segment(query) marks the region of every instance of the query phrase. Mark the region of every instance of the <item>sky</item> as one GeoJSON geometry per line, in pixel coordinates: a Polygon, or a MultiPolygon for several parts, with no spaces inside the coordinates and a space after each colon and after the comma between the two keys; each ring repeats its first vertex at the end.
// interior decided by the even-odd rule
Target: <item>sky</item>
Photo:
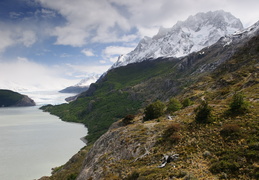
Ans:
{"type": "Polygon", "coordinates": [[[6,88],[15,86],[24,87],[33,87],[36,89],[59,89],[78,83],[81,79],[94,74],[101,74],[108,70],[111,65],[116,61],[119,55],[128,53],[133,50],[141,39],[145,36],[151,37],[155,35],[160,27],[170,28],[178,21],[187,19],[189,15],[194,15],[199,12],[205,12],[219,10],[223,10],[230,13],[239,18],[246,28],[259,20],[259,0],[253,0],[158,0],[46,0],[0,0],[0,35],[1,39],[0,48],[0,88],[6,88]]]}

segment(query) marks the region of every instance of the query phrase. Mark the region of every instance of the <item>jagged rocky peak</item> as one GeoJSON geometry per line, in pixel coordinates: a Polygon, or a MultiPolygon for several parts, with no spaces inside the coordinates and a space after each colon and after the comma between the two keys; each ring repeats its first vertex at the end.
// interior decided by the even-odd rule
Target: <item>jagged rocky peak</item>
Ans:
{"type": "Polygon", "coordinates": [[[183,21],[178,21],[176,25],[173,27],[180,27],[178,28],[184,27],[189,28],[194,31],[200,31],[200,29],[204,26],[209,26],[214,27],[221,30],[226,31],[231,34],[235,32],[236,30],[240,30],[243,29],[243,26],[240,20],[233,16],[231,13],[223,11],[224,10],[218,10],[220,11],[216,11],[212,12],[210,11],[206,13],[199,13],[194,16],[189,16],[187,20],[182,22],[183,21]]]}
{"type": "Polygon", "coordinates": [[[217,11],[204,13],[199,13],[193,16],[188,17],[186,21],[179,21],[171,28],[160,28],[159,32],[152,38],[148,37],[144,37],[139,43],[137,47],[131,52],[125,55],[120,56],[117,62],[111,67],[114,68],[126,65],[130,63],[139,62],[149,59],[153,59],[161,57],[181,57],[200,50],[215,43],[222,37],[227,35],[232,34],[243,29],[243,26],[240,20],[229,13],[222,10],[217,11]]]}

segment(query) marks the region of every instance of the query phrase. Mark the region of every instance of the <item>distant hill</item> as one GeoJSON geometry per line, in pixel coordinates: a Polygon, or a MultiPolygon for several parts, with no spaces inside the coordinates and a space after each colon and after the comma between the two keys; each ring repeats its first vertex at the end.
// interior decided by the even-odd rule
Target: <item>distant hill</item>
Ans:
{"type": "Polygon", "coordinates": [[[0,90],[0,107],[15,107],[30,106],[34,106],[36,105],[34,101],[27,96],[10,90],[0,90]]]}
{"type": "Polygon", "coordinates": [[[88,90],[89,86],[70,86],[64,89],[59,91],[61,93],[81,93],[88,90]]]}
{"type": "Polygon", "coordinates": [[[78,94],[88,90],[89,87],[91,83],[97,82],[95,81],[101,76],[98,74],[90,74],[92,75],[88,75],[90,76],[83,79],[78,83],[76,85],[70,86],[66,88],[59,91],[61,93],[74,93],[78,94]]]}

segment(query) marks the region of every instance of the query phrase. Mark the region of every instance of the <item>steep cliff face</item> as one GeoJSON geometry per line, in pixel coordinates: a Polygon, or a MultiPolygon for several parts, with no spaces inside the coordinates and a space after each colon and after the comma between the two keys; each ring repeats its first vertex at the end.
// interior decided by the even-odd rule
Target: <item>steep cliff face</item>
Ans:
{"type": "Polygon", "coordinates": [[[121,172],[123,177],[125,177],[127,171],[121,171],[121,169],[122,167],[115,168],[109,165],[122,162],[124,160],[128,160],[133,162],[149,151],[154,145],[159,134],[156,128],[154,127],[156,123],[146,124],[130,125],[126,127],[121,127],[117,126],[122,122],[118,122],[113,124],[109,131],[102,136],[97,140],[92,148],[87,155],[85,159],[83,170],[77,180],[83,180],[91,178],[96,180],[105,178],[110,176],[115,173],[121,172]]]}
{"type": "Polygon", "coordinates": [[[31,106],[35,106],[37,104],[32,99],[25,95],[22,96],[24,97],[13,106],[18,107],[31,106]]]}

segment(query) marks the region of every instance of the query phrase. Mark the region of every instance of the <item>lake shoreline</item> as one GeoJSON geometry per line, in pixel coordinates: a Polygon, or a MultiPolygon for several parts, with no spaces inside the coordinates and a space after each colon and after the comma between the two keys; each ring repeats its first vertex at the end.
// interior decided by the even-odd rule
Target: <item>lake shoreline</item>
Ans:
{"type": "Polygon", "coordinates": [[[20,180],[36,179],[43,176],[51,175],[51,168],[63,165],[75,154],[81,149],[86,146],[86,142],[84,138],[87,134],[87,129],[82,123],[72,123],[63,121],[56,116],[44,112],[37,107],[33,106],[34,107],[12,107],[0,108],[0,149],[1,153],[0,158],[1,162],[0,169],[0,177],[4,179],[13,180],[19,179],[20,180]],[[15,174],[11,169],[16,169],[15,174]]]}

